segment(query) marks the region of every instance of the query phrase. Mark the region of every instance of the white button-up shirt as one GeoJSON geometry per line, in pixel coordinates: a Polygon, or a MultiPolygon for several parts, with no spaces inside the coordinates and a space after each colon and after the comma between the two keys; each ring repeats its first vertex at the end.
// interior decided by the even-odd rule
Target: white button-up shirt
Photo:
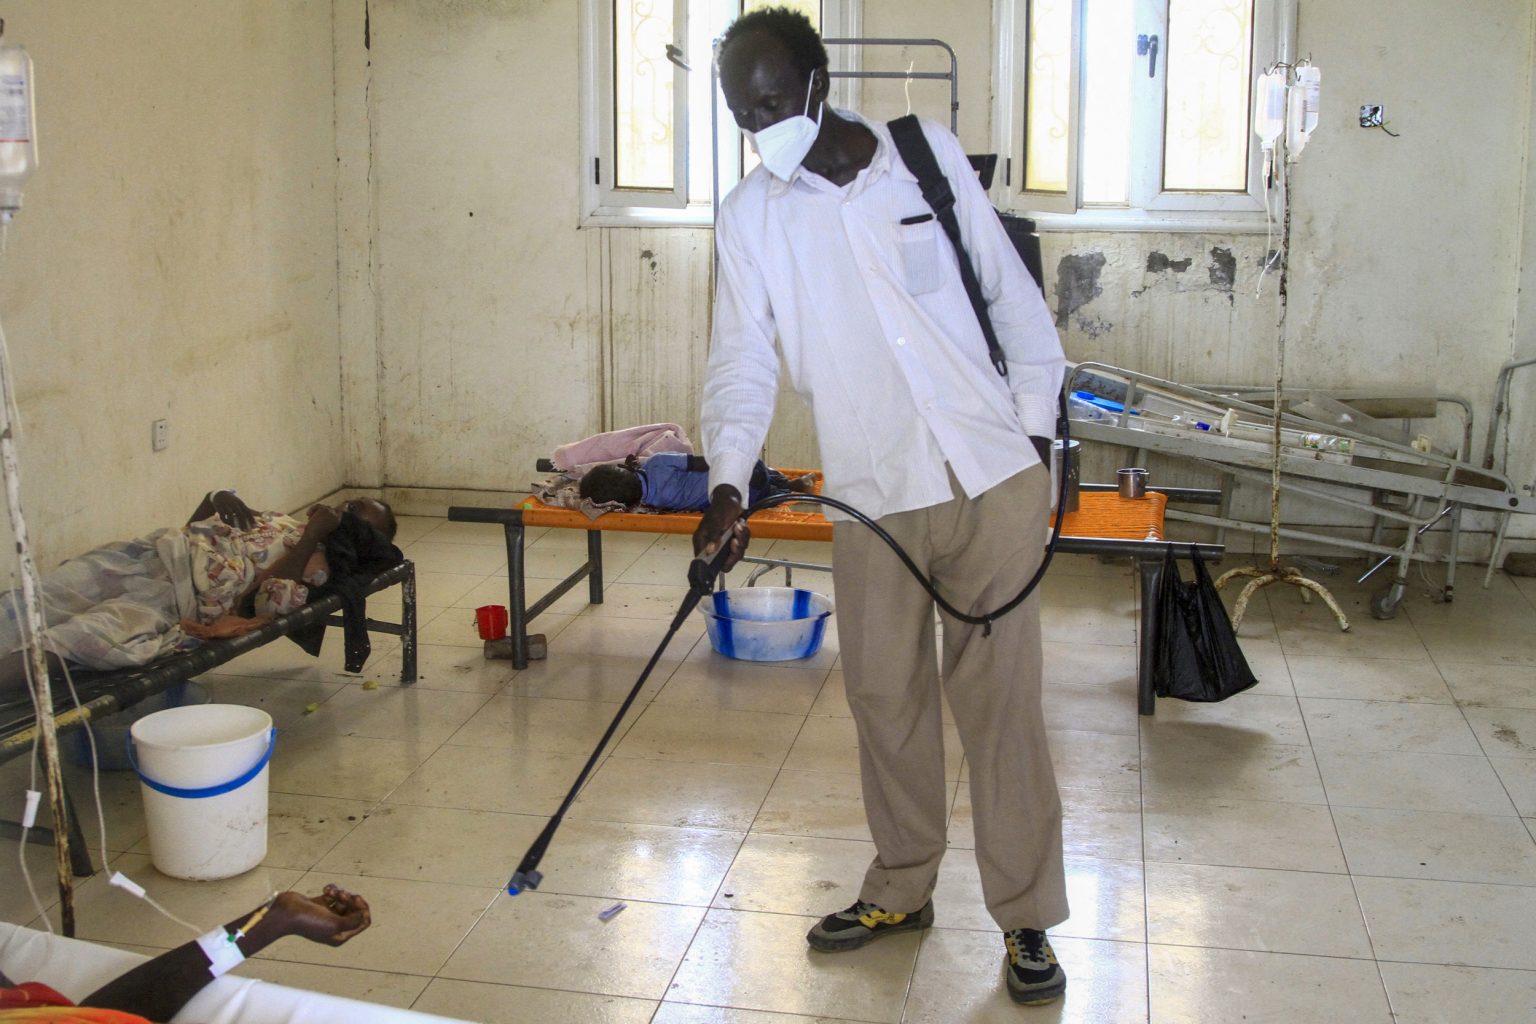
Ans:
{"type": "Polygon", "coordinates": [[[701,438],[710,467],[710,488],[732,483],[743,496],[773,416],[781,353],[789,381],[811,408],[821,449],[824,491],[874,517],[940,504],[951,498],[946,463],[972,498],[1040,461],[1026,435],[1052,437],[1064,368],[1063,350],[1042,294],[1020,260],[954,136],[933,122],[923,122],[924,132],[957,198],[956,213],[1010,371],[1006,379],[997,373],[960,277],[953,247],[935,218],[902,224],[932,212],[895,149],[886,126],[838,111],[870,128],[879,140],[871,163],[844,187],[800,168],[784,183],[759,166],[724,199],[716,225],[719,271],[713,333],[701,417],[701,438]]]}

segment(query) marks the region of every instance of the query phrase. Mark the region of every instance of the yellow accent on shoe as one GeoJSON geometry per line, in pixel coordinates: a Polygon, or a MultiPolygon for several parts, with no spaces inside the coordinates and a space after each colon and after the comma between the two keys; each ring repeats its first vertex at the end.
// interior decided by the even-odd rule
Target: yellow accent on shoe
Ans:
{"type": "Polygon", "coordinates": [[[859,920],[862,925],[872,929],[881,923],[900,924],[908,915],[904,913],[893,913],[877,909],[860,916],[859,920]]]}
{"type": "MultiPolygon", "coordinates": [[[[1012,935],[1005,933],[1005,944],[1011,963],[1017,963],[1021,957],[1016,941],[1012,935]]],[[[1044,949],[1044,957],[1046,963],[1055,965],[1060,964],[1053,949],[1047,942],[1044,949]]]]}

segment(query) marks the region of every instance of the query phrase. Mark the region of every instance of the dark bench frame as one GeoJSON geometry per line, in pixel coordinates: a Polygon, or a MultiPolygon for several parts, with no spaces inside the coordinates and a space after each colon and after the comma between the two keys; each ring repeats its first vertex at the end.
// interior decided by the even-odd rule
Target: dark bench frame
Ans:
{"type": "MultiPolygon", "coordinates": [[[[340,595],[329,594],[253,632],[240,637],[208,641],[191,650],[175,654],[139,668],[110,672],[71,672],[80,703],[78,710],[65,686],[53,686],[56,731],[61,735],[134,705],[179,683],[196,677],[258,647],[319,622],[331,627],[342,625],[340,595]]],[[[408,559],[375,577],[366,589],[369,596],[399,584],[402,588],[402,612],[399,624],[367,618],[368,630],[402,637],[401,683],[408,686],[417,680],[417,622],[415,566],[408,559]]],[[[0,764],[31,751],[38,724],[30,712],[23,717],[0,725],[0,764]]],[[[72,798],[65,796],[71,866],[76,876],[83,877],[95,873],[72,798]]],[[[45,845],[53,842],[53,829],[34,826],[28,833],[29,840],[45,845]]],[[[15,821],[0,820],[0,837],[19,838],[21,828],[15,821]]]]}
{"type": "MultiPolygon", "coordinates": [[[[589,582],[589,604],[603,604],[602,529],[587,529],[588,560],[556,584],[530,607],[527,602],[524,549],[526,528],[522,508],[504,508],[452,506],[447,517],[452,521],[502,524],[505,533],[509,595],[509,641],[514,669],[526,668],[530,657],[529,623],[585,578],[589,582]]],[[[1141,715],[1152,716],[1156,710],[1153,688],[1153,645],[1148,639],[1158,634],[1158,587],[1164,560],[1170,548],[1176,557],[1189,558],[1193,548],[1208,562],[1219,562],[1225,553],[1224,545],[1167,541],[1139,541],[1089,537],[1061,536],[1057,552],[1131,558],[1136,569],[1140,591],[1140,642],[1138,646],[1138,710],[1141,715]]],[[[1153,487],[1168,497],[1169,502],[1211,504],[1220,502],[1220,491],[1188,488],[1153,487]]],[[[1116,485],[1082,484],[1082,491],[1111,491],[1116,485]]],[[[794,568],[826,568],[798,563],[787,563],[794,568]]]]}

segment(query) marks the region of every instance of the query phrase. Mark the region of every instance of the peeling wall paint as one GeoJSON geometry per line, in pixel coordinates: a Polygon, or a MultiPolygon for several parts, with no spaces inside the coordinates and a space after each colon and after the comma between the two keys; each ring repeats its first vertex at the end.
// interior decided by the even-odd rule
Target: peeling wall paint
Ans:
{"type": "Polygon", "coordinates": [[[1213,238],[1201,235],[1158,233],[1051,233],[1041,236],[1047,272],[1046,291],[1057,298],[1056,307],[1065,350],[1070,359],[1099,361],[1171,379],[1194,381],[1260,381],[1270,374],[1278,311],[1273,280],[1258,294],[1256,258],[1264,246],[1262,236],[1236,236],[1216,246],[1213,238]],[[1198,265],[1209,267],[1212,248],[1228,249],[1234,279],[1220,282],[1192,270],[1198,265]],[[1062,316],[1064,295],[1073,298],[1070,315],[1062,316]]]}
{"type": "Polygon", "coordinates": [[[1165,253],[1154,250],[1148,253],[1145,270],[1150,273],[1162,273],[1166,272],[1179,273],[1185,273],[1191,266],[1194,260],[1189,257],[1181,259],[1170,259],[1165,253]]]}
{"type": "Polygon", "coordinates": [[[1103,292],[1100,282],[1100,276],[1106,264],[1106,257],[1102,252],[1092,251],[1084,253],[1070,253],[1059,260],[1055,268],[1055,280],[1052,290],[1056,300],[1055,319],[1058,328],[1067,326],[1071,317],[1103,292]]]}
{"type": "Polygon", "coordinates": [[[1208,269],[1209,280],[1212,286],[1231,295],[1236,273],[1236,261],[1229,247],[1211,247],[1208,269]]]}

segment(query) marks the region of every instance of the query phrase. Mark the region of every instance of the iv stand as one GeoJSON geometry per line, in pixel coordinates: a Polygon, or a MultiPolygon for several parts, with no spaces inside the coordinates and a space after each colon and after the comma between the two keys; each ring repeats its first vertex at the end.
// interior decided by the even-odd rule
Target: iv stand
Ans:
{"type": "MultiPolygon", "coordinates": [[[[1236,602],[1231,617],[1234,630],[1240,627],[1249,601],[1254,593],[1271,584],[1280,583],[1300,587],[1304,603],[1314,592],[1323,599],[1336,618],[1342,631],[1350,630],[1349,621],[1328,589],[1321,584],[1302,575],[1298,568],[1281,564],[1279,548],[1281,518],[1281,427],[1283,416],[1282,396],[1288,299],[1289,244],[1291,237],[1291,207],[1289,201],[1289,153],[1284,158],[1277,154],[1275,162],[1281,189],[1284,213],[1280,242],[1280,265],[1278,283],[1279,308],[1272,424],[1271,505],[1269,558],[1267,565],[1236,568],[1223,574],[1214,584],[1218,590],[1234,578],[1249,577],[1236,602]]],[[[1286,65],[1287,77],[1291,76],[1294,69],[1286,65]]]]}

